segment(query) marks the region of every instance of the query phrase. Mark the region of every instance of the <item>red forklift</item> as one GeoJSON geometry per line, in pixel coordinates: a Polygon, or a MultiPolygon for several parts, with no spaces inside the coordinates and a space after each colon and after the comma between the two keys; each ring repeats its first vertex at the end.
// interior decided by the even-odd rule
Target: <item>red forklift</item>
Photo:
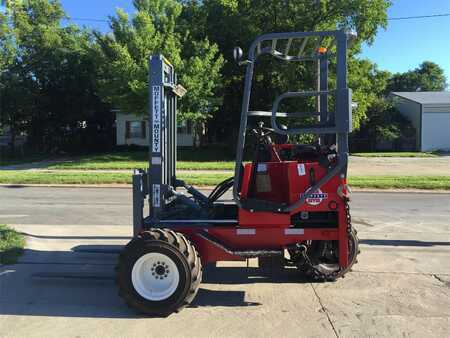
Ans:
{"type": "Polygon", "coordinates": [[[346,181],[348,160],[348,134],[351,130],[352,91],[347,87],[347,45],[356,36],[346,31],[337,31],[276,33],[259,36],[251,45],[246,59],[242,59],[243,54],[240,48],[234,49],[234,56],[239,65],[246,65],[246,73],[234,176],[222,182],[207,195],[176,178],[176,153],[177,135],[176,122],[177,98],[184,94],[184,88],[177,84],[173,66],[161,54],[150,57],[149,114],[150,137],[148,170],[136,170],[133,176],[133,224],[134,236],[120,254],[117,269],[117,281],[120,295],[132,308],[149,315],[166,316],[189,305],[195,297],[202,279],[202,267],[209,263],[257,258],[262,269],[288,266],[297,268],[299,273],[315,281],[333,281],[347,273],[355,262],[359,251],[356,230],[352,227],[349,206],[349,188],[346,181]],[[275,98],[271,111],[251,110],[250,106],[255,69],[263,56],[287,62],[313,62],[318,90],[285,92],[275,98]],[[300,112],[295,109],[298,99],[315,100],[315,112],[300,112]],[[244,162],[246,136],[252,139],[254,146],[252,161],[244,162]],[[301,143],[299,135],[314,135],[310,144],[301,143]],[[334,68],[335,81],[329,81],[329,64],[334,68]],[[220,199],[232,188],[232,201],[220,199]],[[144,218],[145,202],[148,198],[148,213],[144,218]],[[264,120],[270,120],[270,127],[264,126],[264,120]]]}

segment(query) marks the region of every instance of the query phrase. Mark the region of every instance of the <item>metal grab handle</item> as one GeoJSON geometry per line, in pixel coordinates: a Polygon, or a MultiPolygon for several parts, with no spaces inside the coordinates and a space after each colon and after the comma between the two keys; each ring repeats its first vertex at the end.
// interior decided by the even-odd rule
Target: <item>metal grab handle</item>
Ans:
{"type": "MultiPolygon", "coordinates": [[[[278,127],[276,119],[279,106],[281,101],[287,98],[302,97],[306,97],[326,95],[335,95],[335,90],[331,91],[316,91],[294,92],[287,92],[277,97],[273,105],[271,119],[271,123],[272,127],[277,133],[285,135],[294,134],[303,134],[307,133],[318,134],[332,134],[337,132],[337,129],[333,127],[327,127],[315,126],[307,128],[297,128],[289,130],[284,130],[278,127]]],[[[311,112],[311,116],[313,117],[315,112],[311,112]]]]}

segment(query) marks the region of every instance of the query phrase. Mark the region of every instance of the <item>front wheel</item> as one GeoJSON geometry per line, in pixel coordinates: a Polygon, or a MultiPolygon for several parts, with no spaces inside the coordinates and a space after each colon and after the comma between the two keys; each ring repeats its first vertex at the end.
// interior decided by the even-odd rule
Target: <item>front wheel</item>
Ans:
{"type": "Polygon", "coordinates": [[[181,234],[170,230],[154,229],[142,233],[128,243],[120,255],[117,267],[117,282],[119,289],[119,295],[124,299],[126,303],[140,312],[150,315],[167,316],[173,312],[177,312],[189,304],[194,298],[198,290],[202,275],[201,261],[194,246],[181,234]]]}

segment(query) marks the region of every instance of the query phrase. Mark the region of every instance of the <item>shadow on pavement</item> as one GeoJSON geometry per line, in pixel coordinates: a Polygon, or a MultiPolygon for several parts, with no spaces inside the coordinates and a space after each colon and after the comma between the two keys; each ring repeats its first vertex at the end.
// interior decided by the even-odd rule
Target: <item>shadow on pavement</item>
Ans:
{"type": "Polygon", "coordinates": [[[362,244],[377,246],[393,246],[416,247],[421,247],[442,246],[450,246],[450,242],[442,241],[431,241],[409,240],[399,240],[379,239],[363,239],[358,242],[362,244]]]}
{"type": "MultiPolygon", "coordinates": [[[[106,254],[74,251],[47,251],[26,249],[24,254],[15,265],[4,265],[0,267],[0,315],[44,316],[67,317],[115,318],[137,318],[142,317],[133,310],[128,308],[117,294],[117,288],[114,282],[115,277],[114,268],[116,261],[116,254],[107,253],[112,249],[106,246],[106,254]]],[[[257,306],[262,304],[245,301],[245,291],[237,290],[227,290],[226,284],[243,284],[259,282],[273,282],[274,280],[256,275],[259,269],[242,267],[243,268],[205,268],[204,282],[201,286],[196,298],[189,308],[212,307],[240,307],[257,306]],[[207,283],[219,283],[223,285],[219,291],[216,287],[212,289],[207,283]]],[[[83,249],[83,244],[74,248],[83,249]]]]}
{"type": "Polygon", "coordinates": [[[200,287],[197,295],[193,302],[189,307],[193,308],[209,306],[231,307],[254,306],[258,306],[263,304],[256,302],[249,302],[245,301],[245,291],[233,291],[211,290],[200,287]]]}
{"type": "MultiPolygon", "coordinates": [[[[121,245],[89,245],[75,245],[71,250],[51,251],[25,249],[24,254],[16,265],[4,265],[0,267],[0,315],[48,316],[67,317],[117,318],[135,318],[141,316],[127,307],[117,294],[117,288],[114,282],[114,268],[121,245]]],[[[302,279],[295,268],[288,268],[280,273],[262,274],[260,269],[253,267],[246,267],[244,262],[235,262],[219,268],[212,265],[205,266],[202,285],[196,298],[190,308],[209,307],[237,307],[258,306],[262,304],[245,301],[245,290],[235,290],[241,285],[261,283],[307,283],[311,281],[302,279]],[[228,290],[227,285],[234,285],[233,290],[228,290]]],[[[450,242],[440,241],[364,239],[360,243],[368,245],[417,247],[448,246],[450,242]]],[[[61,235],[61,239],[68,238],[61,235]]]]}
{"type": "Polygon", "coordinates": [[[38,239],[52,239],[73,240],[78,240],[76,239],[85,240],[129,240],[133,237],[129,236],[60,236],[40,235],[36,235],[24,232],[19,232],[22,234],[26,236],[38,239]]]}

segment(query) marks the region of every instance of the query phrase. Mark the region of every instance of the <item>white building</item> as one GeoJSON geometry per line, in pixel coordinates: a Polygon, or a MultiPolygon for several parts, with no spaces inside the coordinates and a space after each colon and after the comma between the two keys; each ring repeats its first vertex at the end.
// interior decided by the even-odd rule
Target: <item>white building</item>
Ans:
{"type": "MultiPolygon", "coordinates": [[[[132,145],[149,146],[149,129],[147,116],[137,116],[132,114],[116,113],[116,139],[117,145],[132,145]]],[[[194,146],[194,137],[192,125],[189,121],[183,121],[182,123],[178,123],[177,130],[177,146],[194,146]]]]}
{"type": "Polygon", "coordinates": [[[416,142],[418,151],[450,150],[450,92],[392,92],[391,95],[395,107],[406,117],[411,121],[416,130],[417,139],[416,142]]]}

